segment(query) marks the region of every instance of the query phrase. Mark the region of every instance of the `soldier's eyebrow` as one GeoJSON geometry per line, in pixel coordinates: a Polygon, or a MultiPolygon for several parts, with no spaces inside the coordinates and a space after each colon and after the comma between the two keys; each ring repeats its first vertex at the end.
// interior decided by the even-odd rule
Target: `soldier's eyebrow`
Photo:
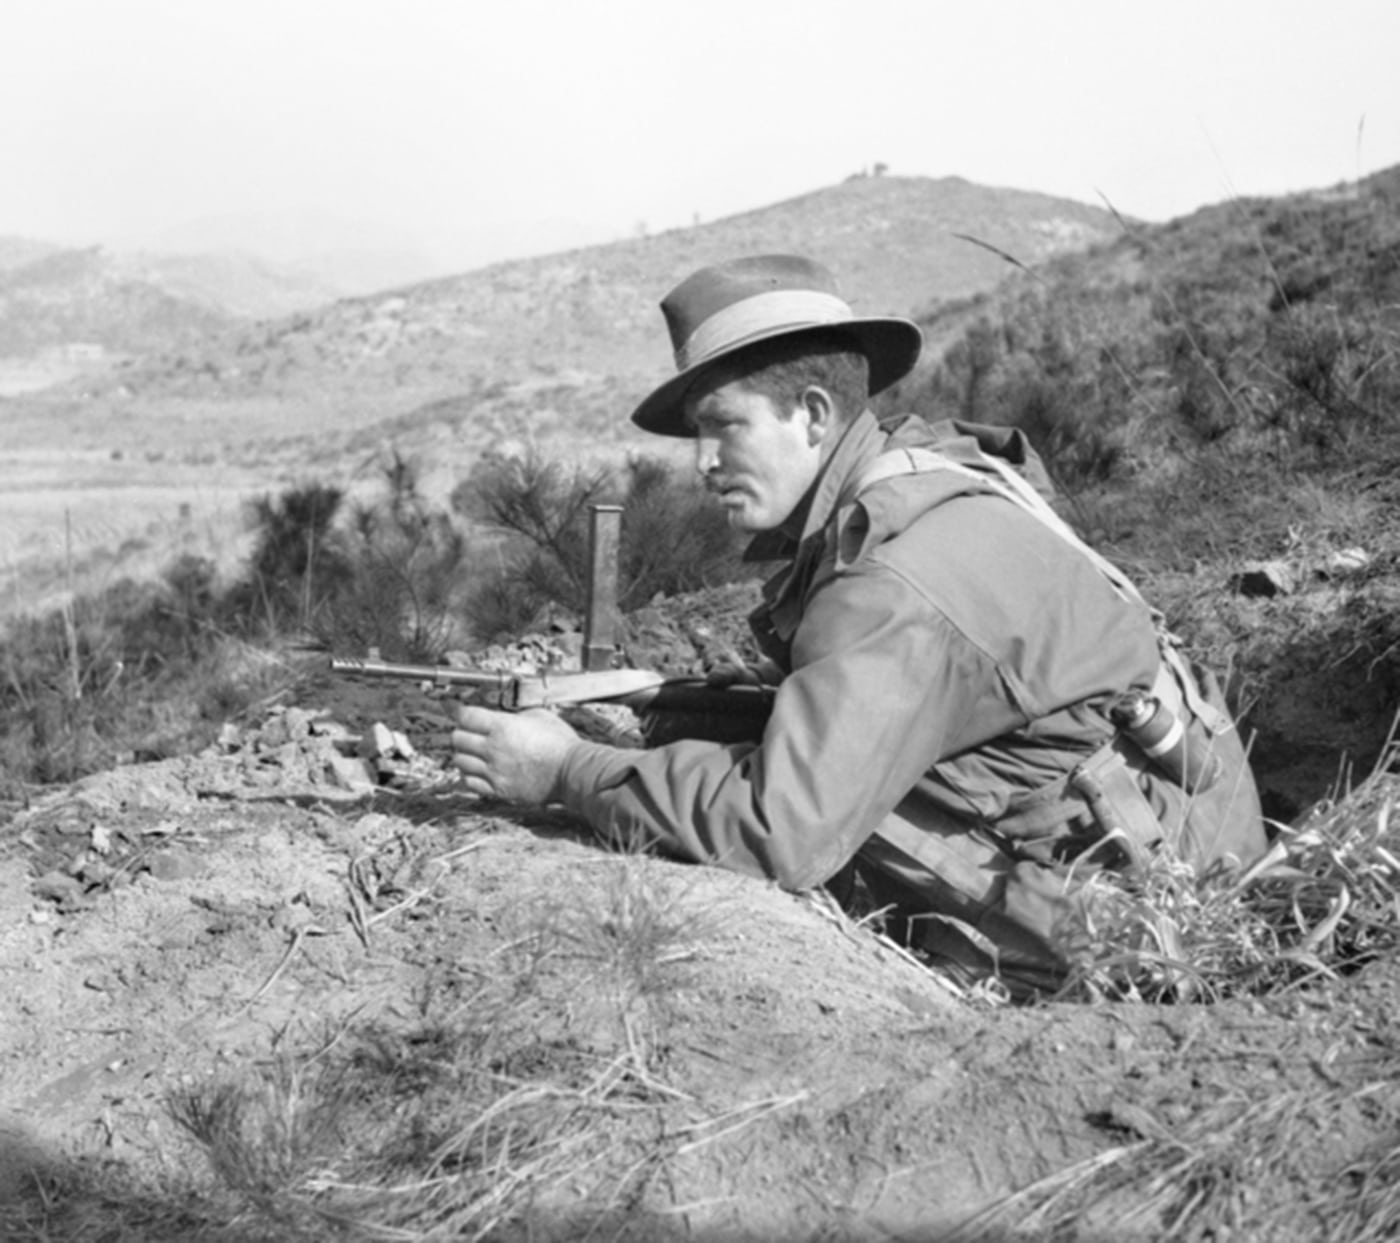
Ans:
{"type": "Polygon", "coordinates": [[[697,398],[693,393],[688,393],[682,402],[682,416],[684,425],[692,430],[697,430],[704,415],[700,409],[705,403],[709,393],[697,398]]]}

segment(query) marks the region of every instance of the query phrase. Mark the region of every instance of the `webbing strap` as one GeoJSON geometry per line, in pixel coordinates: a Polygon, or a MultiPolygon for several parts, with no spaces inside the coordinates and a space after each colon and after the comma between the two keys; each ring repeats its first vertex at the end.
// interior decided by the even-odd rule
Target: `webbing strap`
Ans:
{"type": "Polygon", "coordinates": [[[913,446],[892,451],[878,456],[858,479],[855,490],[856,497],[878,482],[901,475],[946,470],[974,480],[1019,506],[1090,559],[1123,597],[1147,606],[1140,594],[1124,573],[1082,540],[1027,481],[1007,463],[985,454],[980,454],[982,470],[955,461],[938,451],[913,446]]]}
{"type": "Polygon", "coordinates": [[[880,823],[873,835],[914,860],[979,910],[989,908],[994,904],[1001,883],[1012,864],[1010,857],[997,847],[968,834],[966,824],[930,805],[924,804],[915,810],[911,807],[898,808],[880,823]],[[918,817],[917,824],[903,815],[902,810],[918,817]],[[957,846],[950,845],[948,839],[956,841],[957,846]]]}
{"type": "MultiPolygon", "coordinates": [[[[920,447],[896,449],[878,456],[858,479],[853,493],[856,497],[878,482],[901,475],[944,470],[969,478],[1015,504],[1089,559],[1111,584],[1120,597],[1142,605],[1158,620],[1160,615],[1150,608],[1129,578],[1118,567],[1082,540],[1040,494],[1010,464],[979,451],[979,469],[957,462],[938,451],[920,447]]],[[[1175,640],[1159,627],[1159,648],[1162,660],[1152,691],[1179,715],[1183,704],[1215,734],[1225,725],[1221,714],[1203,697],[1177,649],[1175,640]]]]}

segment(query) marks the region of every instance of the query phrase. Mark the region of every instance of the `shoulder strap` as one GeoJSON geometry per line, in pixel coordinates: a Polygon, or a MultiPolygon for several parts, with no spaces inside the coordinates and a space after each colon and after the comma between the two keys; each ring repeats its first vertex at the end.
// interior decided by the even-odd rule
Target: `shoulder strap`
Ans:
{"type": "Polygon", "coordinates": [[[980,452],[977,467],[958,462],[935,450],[915,447],[898,449],[879,455],[858,478],[855,489],[856,498],[877,483],[896,476],[946,470],[974,480],[1017,505],[1091,560],[1121,596],[1147,606],[1137,589],[1119,569],[1079,538],[1043,497],[1010,464],[980,452]]]}
{"type": "Polygon", "coordinates": [[[1167,697],[1182,702],[1215,733],[1225,726],[1220,713],[1202,696],[1179,651],[1176,640],[1163,629],[1160,613],[1149,606],[1128,577],[1119,568],[1082,540],[1011,464],[979,451],[976,467],[954,460],[935,450],[919,447],[895,449],[878,456],[857,479],[854,490],[855,497],[881,481],[903,475],[945,470],[971,479],[1017,505],[1091,561],[1121,597],[1147,607],[1157,625],[1164,668],[1160,670],[1154,690],[1161,697],[1167,690],[1163,683],[1168,679],[1176,684],[1176,694],[1167,697]]]}

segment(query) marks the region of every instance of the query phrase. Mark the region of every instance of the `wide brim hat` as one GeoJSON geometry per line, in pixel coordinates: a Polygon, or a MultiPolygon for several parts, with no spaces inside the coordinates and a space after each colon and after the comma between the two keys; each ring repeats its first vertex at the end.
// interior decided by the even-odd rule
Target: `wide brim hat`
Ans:
{"type": "Polygon", "coordinates": [[[631,421],[649,432],[683,438],[695,435],[684,419],[684,397],[703,371],[739,351],[760,342],[821,330],[838,329],[869,362],[869,393],[878,393],[910,372],[922,348],[922,332],[912,321],[899,317],[858,317],[839,293],[833,275],[822,265],[798,255],[768,255],[741,258],[698,270],[669,293],[661,304],[673,347],[678,374],[659,386],[634,411],[631,421]]]}

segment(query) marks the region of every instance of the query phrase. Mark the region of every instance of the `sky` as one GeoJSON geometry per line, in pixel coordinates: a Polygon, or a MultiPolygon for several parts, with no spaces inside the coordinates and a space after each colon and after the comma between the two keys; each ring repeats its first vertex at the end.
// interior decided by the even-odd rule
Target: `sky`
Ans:
{"type": "Polygon", "coordinates": [[[415,251],[461,266],[716,219],[816,190],[879,163],[897,175],[950,176],[1112,205],[1124,214],[1160,221],[1227,198],[1325,187],[1400,163],[1400,2],[1388,0],[830,0],[323,0],[0,0],[0,233],[56,242],[175,248],[212,237],[264,250],[373,245],[415,251]]]}

